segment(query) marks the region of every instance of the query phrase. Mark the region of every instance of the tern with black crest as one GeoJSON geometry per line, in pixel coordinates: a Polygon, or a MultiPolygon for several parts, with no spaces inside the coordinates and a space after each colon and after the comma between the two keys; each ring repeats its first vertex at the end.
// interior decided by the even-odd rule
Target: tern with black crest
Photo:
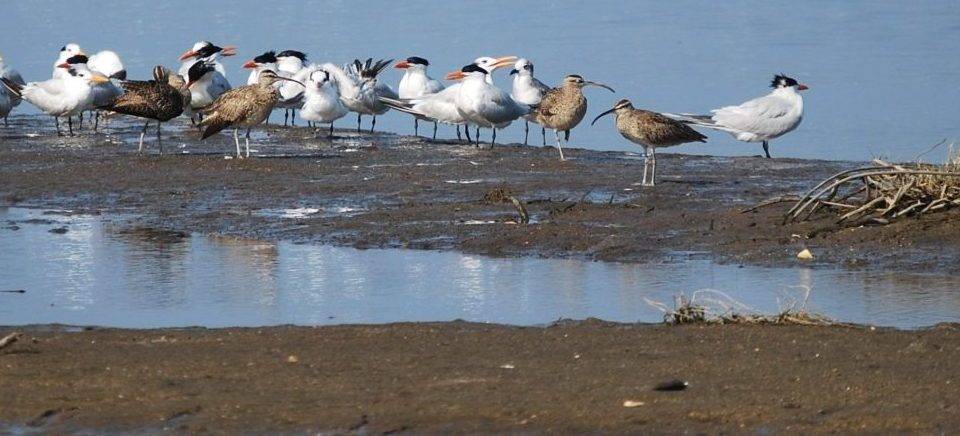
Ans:
{"type": "MultiPolygon", "coordinates": [[[[491,73],[500,68],[513,64],[517,58],[514,55],[492,59],[490,63],[472,64],[466,65],[459,71],[449,73],[446,77],[449,80],[462,80],[455,103],[457,110],[466,122],[475,125],[479,128],[490,128],[492,132],[491,144],[495,144],[496,138],[496,129],[506,127],[515,120],[529,113],[531,109],[530,106],[516,102],[510,95],[489,82],[491,73]]],[[[479,146],[479,136],[475,140],[479,146]]]]}
{"type": "Polygon", "coordinates": [[[746,142],[761,142],[766,157],[770,158],[769,141],[792,131],[798,127],[803,117],[803,99],[799,91],[807,90],[808,86],[790,77],[781,74],[775,76],[771,84],[773,91],[766,95],[735,106],[728,106],[713,110],[711,115],[681,114],[666,114],[688,123],[729,133],[738,140],[746,142]]]}
{"type": "MultiPolygon", "coordinates": [[[[419,98],[429,95],[436,94],[444,89],[444,85],[439,81],[428,76],[427,69],[429,65],[429,61],[424,58],[416,56],[412,56],[396,64],[394,68],[403,69],[404,73],[398,85],[398,94],[400,100],[407,100],[419,98]]],[[[414,115],[415,135],[418,135],[418,123],[420,119],[429,120],[431,118],[415,116],[414,115]]],[[[434,119],[433,139],[436,139],[437,127],[437,120],[434,119]]]]}
{"type": "Polygon", "coordinates": [[[109,82],[109,79],[104,76],[86,69],[80,70],[67,67],[61,67],[67,72],[66,77],[50,79],[42,82],[32,82],[22,85],[5,78],[0,78],[0,80],[9,92],[30,103],[45,113],[55,118],[58,136],[62,134],[59,128],[59,117],[68,117],[69,133],[73,136],[72,121],[69,117],[77,115],[91,106],[93,99],[92,87],[98,84],[109,82]]]}
{"type": "Polygon", "coordinates": [[[184,77],[188,76],[190,67],[197,62],[205,62],[213,65],[213,71],[208,72],[201,79],[190,84],[190,89],[192,94],[190,107],[183,112],[193,120],[193,114],[211,104],[222,94],[231,89],[231,85],[227,79],[224,67],[219,61],[220,57],[236,55],[236,49],[231,46],[223,47],[217,46],[208,41],[199,41],[180,56],[181,65],[178,73],[184,77]]]}

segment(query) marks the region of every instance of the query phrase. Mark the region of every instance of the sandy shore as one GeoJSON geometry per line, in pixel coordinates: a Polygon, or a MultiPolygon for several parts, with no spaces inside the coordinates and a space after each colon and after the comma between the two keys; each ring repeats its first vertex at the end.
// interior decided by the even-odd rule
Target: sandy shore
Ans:
{"type": "Polygon", "coordinates": [[[78,430],[151,432],[155,431],[299,433],[320,431],[368,433],[392,432],[675,433],[687,432],[940,433],[960,428],[960,389],[956,389],[960,342],[957,325],[910,331],[839,327],[626,325],[587,321],[537,329],[463,323],[239,329],[93,330],[69,333],[54,327],[27,328],[21,341],[0,351],[0,422],[23,429],[57,433],[78,430]],[[688,382],[686,391],[654,392],[655,385],[675,379],[688,382]]]}

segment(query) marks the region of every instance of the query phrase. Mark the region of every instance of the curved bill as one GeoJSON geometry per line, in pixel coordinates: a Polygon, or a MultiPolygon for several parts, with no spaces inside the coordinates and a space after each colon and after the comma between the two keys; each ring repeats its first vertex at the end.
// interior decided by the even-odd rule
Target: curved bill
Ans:
{"type": "Polygon", "coordinates": [[[588,85],[591,85],[607,89],[613,93],[617,92],[615,90],[610,87],[604,84],[596,82],[590,81],[585,81],[584,83],[588,85]]]}
{"type": "Polygon", "coordinates": [[[613,113],[616,109],[617,108],[612,108],[602,113],[595,118],[594,119],[591,123],[591,126],[593,126],[596,122],[598,120],[602,117],[608,114],[613,113]]]}
{"type": "Polygon", "coordinates": [[[508,66],[513,65],[518,58],[517,56],[503,56],[505,57],[495,58],[495,62],[492,64],[492,68],[491,73],[497,69],[508,66]]]}
{"type": "Polygon", "coordinates": [[[278,76],[276,78],[277,80],[288,81],[296,83],[302,86],[306,86],[301,82],[294,79],[278,76]]]}

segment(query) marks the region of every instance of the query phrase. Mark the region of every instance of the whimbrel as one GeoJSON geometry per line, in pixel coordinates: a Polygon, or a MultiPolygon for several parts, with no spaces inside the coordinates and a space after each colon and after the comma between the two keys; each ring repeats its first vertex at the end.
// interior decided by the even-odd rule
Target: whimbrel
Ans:
{"type": "MultiPolygon", "coordinates": [[[[534,77],[534,64],[525,58],[522,58],[517,60],[510,74],[514,76],[511,93],[511,96],[518,102],[532,106],[539,105],[543,97],[551,88],[534,77]]],[[[533,112],[523,117],[525,118],[524,145],[528,144],[529,122],[536,122],[536,116],[533,112]]],[[[541,126],[543,145],[546,145],[545,133],[546,129],[541,126]]]]}
{"type": "Polygon", "coordinates": [[[226,92],[204,110],[205,117],[200,124],[204,128],[201,139],[205,139],[228,127],[234,127],[234,138],[236,146],[237,157],[249,157],[249,141],[251,128],[263,122],[274,108],[279,100],[279,90],[273,85],[279,81],[293,81],[295,80],[279,76],[271,70],[261,72],[258,84],[239,87],[226,92]],[[238,132],[241,127],[246,127],[246,141],[245,156],[241,156],[238,132]]]}
{"type": "Polygon", "coordinates": [[[564,132],[565,140],[569,140],[570,130],[576,126],[583,118],[587,110],[587,101],[581,89],[586,86],[595,86],[604,88],[616,92],[608,86],[600,83],[585,80],[579,75],[567,75],[560,86],[549,91],[544,95],[539,105],[533,112],[536,122],[544,127],[555,130],[557,145],[560,156],[560,160],[564,160],[560,136],[560,131],[564,132]]]}
{"type": "MultiPolygon", "coordinates": [[[[141,132],[138,149],[138,154],[143,152],[143,141],[151,120],[157,121],[156,133],[160,155],[164,154],[161,139],[161,124],[181,115],[185,107],[188,107],[191,94],[183,78],[161,66],[156,66],[153,70],[153,80],[145,81],[128,81],[122,82],[124,93],[110,105],[103,108],[115,112],[147,119],[141,132]]],[[[199,63],[191,68],[192,72],[201,68],[205,64],[199,63]]],[[[195,71],[194,75],[203,74],[195,71]]]]}
{"type": "Polygon", "coordinates": [[[607,114],[614,113],[616,117],[616,126],[621,135],[630,141],[644,147],[644,169],[642,186],[654,186],[656,173],[656,148],[673,146],[691,142],[705,142],[706,137],[693,129],[686,124],[659,113],[640,109],[635,109],[628,99],[620,99],[614,107],[598,115],[593,121],[591,125],[607,114]],[[648,168],[650,175],[648,182],[648,168]]]}
{"type": "Polygon", "coordinates": [[[770,158],[769,141],[792,131],[801,123],[803,115],[803,100],[799,91],[809,89],[806,85],[799,83],[794,79],[781,74],[775,76],[771,84],[773,91],[766,95],[743,103],[737,106],[728,106],[713,110],[711,115],[679,114],[680,115],[666,114],[691,124],[727,132],[738,140],[746,142],[761,142],[766,157],[770,158]]]}
{"type": "MultiPolygon", "coordinates": [[[[429,61],[423,57],[413,56],[395,64],[395,68],[403,69],[404,73],[398,85],[398,94],[400,100],[405,100],[416,99],[435,94],[441,91],[445,88],[441,82],[428,76],[427,69],[429,65],[429,61]]],[[[415,136],[418,135],[419,119],[428,120],[432,119],[425,117],[421,117],[414,115],[415,136]]],[[[433,119],[434,128],[433,131],[433,139],[436,139],[437,127],[437,120],[433,119]]]]}

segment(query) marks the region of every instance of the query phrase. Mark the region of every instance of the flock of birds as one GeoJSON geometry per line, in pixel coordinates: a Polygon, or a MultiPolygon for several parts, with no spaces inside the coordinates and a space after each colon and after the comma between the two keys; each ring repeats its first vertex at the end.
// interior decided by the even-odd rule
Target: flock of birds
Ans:
{"type": "MultiPolygon", "coordinates": [[[[524,145],[528,142],[530,122],[539,125],[546,146],[546,128],[554,131],[560,159],[564,159],[562,146],[587,113],[587,101],[582,89],[590,85],[616,92],[608,86],[571,73],[557,87],[549,87],[534,77],[534,65],[529,60],[515,57],[481,57],[444,77],[450,85],[428,76],[428,60],[414,55],[393,65],[404,72],[396,91],[377,77],[393,60],[356,60],[346,65],[307,63],[306,55],[298,50],[267,51],[242,65],[251,72],[245,86],[231,87],[220,58],[237,54],[235,49],[200,40],[180,56],[181,65],[176,73],[160,65],[153,69],[153,80],[129,80],[119,56],[108,49],[89,56],[75,42],[61,48],[50,80],[27,83],[0,58],[0,115],[4,120],[23,99],[55,118],[57,134],[61,136],[60,118],[67,117],[68,133],[72,136],[74,116],[82,126],[83,112],[92,112],[96,131],[101,110],[145,118],[138,149],[143,152],[143,141],[151,122],[156,122],[157,141],[162,155],[160,124],[185,114],[199,127],[203,140],[227,128],[232,128],[238,157],[249,157],[250,129],[266,121],[274,109],[284,109],[284,125],[293,125],[297,112],[311,126],[328,123],[331,136],[334,122],[356,112],[358,133],[363,115],[372,116],[370,131],[374,130],[377,116],[391,109],[413,115],[414,133],[419,135],[419,122],[432,122],[434,140],[440,123],[456,126],[457,139],[461,139],[461,125],[468,141],[480,144],[480,128],[492,129],[491,144],[495,144],[497,131],[522,118],[525,126],[524,145]],[[492,73],[504,67],[512,67],[512,90],[508,93],[493,84],[492,73]],[[241,153],[239,131],[245,129],[245,151],[241,153]],[[474,139],[470,139],[470,126],[476,127],[474,139]]],[[[760,142],[769,158],[769,141],[794,130],[802,121],[803,101],[800,92],[808,87],[785,75],[775,75],[770,93],[738,105],[718,108],[709,115],[659,113],[635,108],[628,99],[620,99],[612,108],[595,117],[591,125],[607,114],[614,114],[620,135],[645,149],[643,185],[653,186],[656,175],[656,149],[691,142],[705,142],[706,137],[690,126],[702,127],[727,132],[742,142],[760,142]]]]}

